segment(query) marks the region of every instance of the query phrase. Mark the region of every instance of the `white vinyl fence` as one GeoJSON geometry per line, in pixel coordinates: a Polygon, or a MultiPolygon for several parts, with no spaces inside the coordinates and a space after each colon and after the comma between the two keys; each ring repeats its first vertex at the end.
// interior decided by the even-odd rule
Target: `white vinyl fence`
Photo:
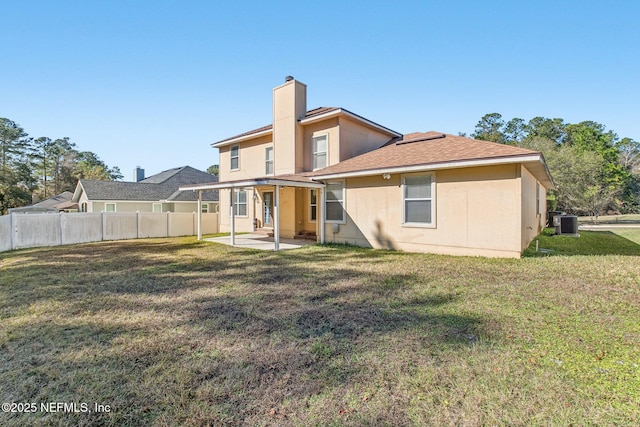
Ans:
{"type": "MultiPolygon", "coordinates": [[[[45,246],[51,246],[107,240],[115,240],[157,237],[168,237],[197,235],[197,213],[141,213],[132,212],[130,213],[85,213],[33,214],[15,213],[0,217],[0,252],[16,249],[45,246]]],[[[201,234],[218,233],[218,213],[207,213],[202,215],[201,234]]]]}

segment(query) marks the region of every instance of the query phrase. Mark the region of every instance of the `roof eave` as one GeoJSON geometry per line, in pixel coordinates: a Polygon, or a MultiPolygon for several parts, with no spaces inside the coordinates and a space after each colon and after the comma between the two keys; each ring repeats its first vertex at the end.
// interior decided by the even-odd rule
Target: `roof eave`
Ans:
{"type": "Polygon", "coordinates": [[[214,148],[217,148],[242,142],[264,136],[272,134],[273,130],[272,129],[268,129],[254,133],[220,141],[210,145],[214,148]]]}
{"type": "Polygon", "coordinates": [[[545,164],[541,154],[535,153],[535,154],[477,159],[463,160],[424,164],[389,167],[324,174],[311,176],[312,179],[326,181],[326,180],[369,176],[390,173],[406,173],[459,168],[499,165],[504,164],[517,163],[538,162],[542,164],[546,172],[547,177],[538,177],[543,184],[548,188],[554,188],[552,179],[545,164]]]}
{"type": "Polygon", "coordinates": [[[346,116],[352,119],[363,123],[370,127],[374,128],[385,133],[398,137],[402,137],[402,134],[385,127],[360,116],[342,108],[338,108],[338,109],[330,111],[310,117],[300,119],[299,122],[300,124],[305,125],[328,119],[334,117],[342,115],[346,116]]]}

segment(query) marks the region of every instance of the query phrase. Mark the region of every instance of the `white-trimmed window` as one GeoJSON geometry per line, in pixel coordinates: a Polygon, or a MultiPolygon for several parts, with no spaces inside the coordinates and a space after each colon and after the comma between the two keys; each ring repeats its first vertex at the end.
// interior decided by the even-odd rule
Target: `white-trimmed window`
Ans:
{"type": "Polygon", "coordinates": [[[105,212],[116,212],[116,203],[105,203],[105,212]]]}
{"type": "Polygon", "coordinates": [[[209,213],[209,204],[207,203],[202,203],[201,206],[201,213],[209,213]]]}
{"type": "Polygon", "coordinates": [[[265,149],[265,174],[268,175],[273,175],[274,173],[274,164],[273,151],[273,147],[268,147],[266,148],[265,149]]]}
{"type": "Polygon", "coordinates": [[[152,211],[155,213],[161,213],[162,211],[162,204],[160,203],[153,203],[152,211]]]}
{"type": "Polygon", "coordinates": [[[538,182],[536,182],[536,215],[540,215],[541,211],[540,198],[541,192],[540,183],[538,182]]]}
{"type": "Polygon", "coordinates": [[[326,222],[345,223],[344,200],[344,181],[333,181],[326,184],[325,216],[326,222]]]}
{"type": "Polygon", "coordinates": [[[237,146],[232,146],[230,149],[230,169],[233,170],[238,170],[239,168],[239,146],[235,145],[237,146]]]}
{"type": "Polygon", "coordinates": [[[247,216],[247,190],[234,190],[234,212],[235,216],[247,216]]]}
{"type": "Polygon", "coordinates": [[[83,212],[88,212],[88,203],[86,202],[82,202],[80,206],[80,211],[83,212]]]}
{"type": "Polygon", "coordinates": [[[403,221],[404,225],[433,226],[435,223],[435,202],[434,198],[435,192],[435,176],[432,172],[428,174],[423,174],[407,175],[403,177],[403,221]]]}
{"type": "Polygon", "coordinates": [[[328,142],[328,133],[323,135],[315,136],[312,139],[312,154],[313,156],[312,161],[313,165],[312,166],[314,170],[323,168],[327,166],[328,142]]]}
{"type": "Polygon", "coordinates": [[[317,189],[311,189],[310,192],[309,218],[310,223],[311,222],[315,222],[317,218],[317,189]]]}

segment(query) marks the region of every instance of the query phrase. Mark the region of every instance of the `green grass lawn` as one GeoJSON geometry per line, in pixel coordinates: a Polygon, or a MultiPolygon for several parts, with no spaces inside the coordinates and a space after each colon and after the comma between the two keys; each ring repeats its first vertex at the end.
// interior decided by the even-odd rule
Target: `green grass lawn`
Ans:
{"type": "Polygon", "coordinates": [[[67,412],[0,413],[0,425],[131,425],[319,425],[515,426],[520,425],[635,426],[640,425],[640,236],[583,231],[580,238],[541,236],[540,247],[556,250],[543,255],[530,250],[522,260],[453,257],[370,250],[340,246],[313,246],[275,253],[236,249],[187,238],[110,242],[0,253],[0,395],[2,403],[65,403],[109,405],[110,412],[71,413],[67,412]],[[586,247],[596,245],[600,255],[590,255],[586,247]]]}

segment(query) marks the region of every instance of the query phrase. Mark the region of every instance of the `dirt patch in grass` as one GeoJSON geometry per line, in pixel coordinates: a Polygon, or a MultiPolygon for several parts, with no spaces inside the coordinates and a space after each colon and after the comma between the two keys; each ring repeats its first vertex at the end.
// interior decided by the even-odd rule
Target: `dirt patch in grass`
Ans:
{"type": "Polygon", "coordinates": [[[637,321],[640,298],[640,259],[633,255],[553,257],[506,260],[425,255],[320,245],[277,253],[236,249],[186,238],[115,242],[18,251],[0,255],[0,392],[3,402],[68,402],[109,405],[110,412],[70,412],[0,413],[0,424],[11,425],[435,425],[636,425],[640,419],[640,327],[637,321]]]}

